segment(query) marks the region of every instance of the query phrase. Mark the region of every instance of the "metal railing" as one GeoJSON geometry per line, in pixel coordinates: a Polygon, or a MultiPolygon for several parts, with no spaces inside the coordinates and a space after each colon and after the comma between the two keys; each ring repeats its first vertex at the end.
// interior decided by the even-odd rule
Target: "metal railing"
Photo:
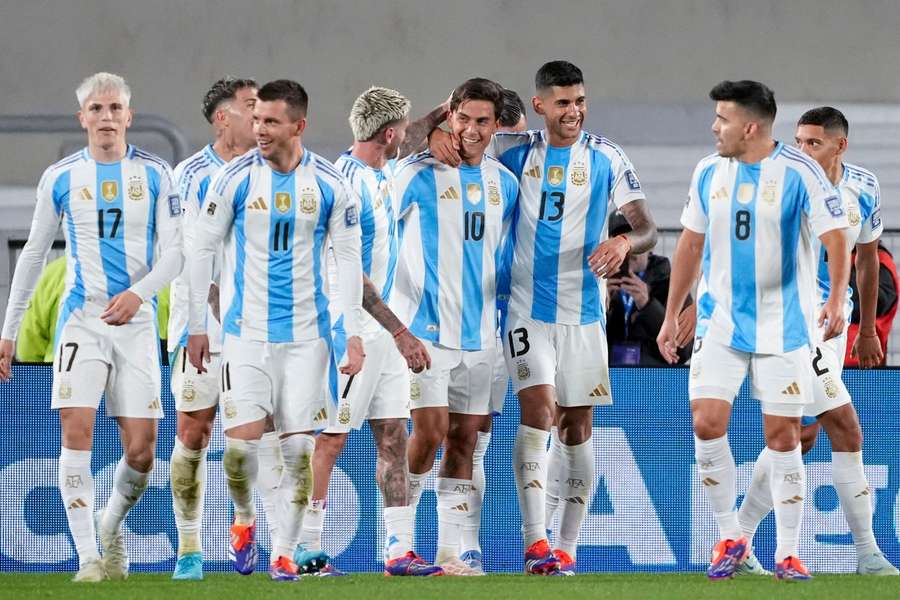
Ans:
{"type": "MultiPolygon", "coordinates": [[[[52,114],[34,114],[32,115],[0,115],[0,134],[38,134],[79,133],[83,131],[79,122],[72,115],[52,114]]],[[[191,150],[188,140],[178,127],[171,121],[161,116],[144,114],[135,116],[129,129],[131,133],[151,133],[159,135],[168,142],[172,150],[173,158],[172,164],[176,164],[189,155],[191,150]]]]}

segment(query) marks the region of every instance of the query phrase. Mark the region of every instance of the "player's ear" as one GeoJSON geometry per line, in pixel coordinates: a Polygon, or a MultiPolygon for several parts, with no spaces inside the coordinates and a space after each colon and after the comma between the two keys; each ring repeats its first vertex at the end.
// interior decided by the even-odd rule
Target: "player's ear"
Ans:
{"type": "Polygon", "coordinates": [[[543,99],[539,96],[535,95],[532,99],[532,106],[534,111],[538,114],[544,116],[543,103],[543,99]]]}
{"type": "Polygon", "coordinates": [[[845,153],[848,148],[849,143],[847,137],[841,136],[838,140],[838,147],[839,153],[845,153]]]}
{"type": "Polygon", "coordinates": [[[83,110],[79,110],[76,114],[82,128],[86,130],[87,129],[87,125],[85,121],[85,117],[84,112],[83,110]]]}
{"type": "Polygon", "coordinates": [[[125,125],[126,128],[130,127],[132,123],[134,114],[132,109],[129,106],[127,109],[127,115],[125,125]]]}
{"type": "Polygon", "coordinates": [[[302,118],[295,122],[296,128],[296,135],[301,136],[305,129],[307,122],[306,118],[302,116],[302,118]]]}

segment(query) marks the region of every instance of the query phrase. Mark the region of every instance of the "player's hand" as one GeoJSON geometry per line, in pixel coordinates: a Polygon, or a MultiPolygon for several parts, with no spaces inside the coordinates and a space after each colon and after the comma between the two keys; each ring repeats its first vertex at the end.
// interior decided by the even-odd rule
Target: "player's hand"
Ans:
{"type": "Polygon", "coordinates": [[[212,313],[217,322],[221,323],[220,312],[220,301],[219,286],[211,282],[208,295],[208,303],[212,313]]]}
{"type": "Polygon", "coordinates": [[[631,244],[625,236],[621,235],[602,242],[592,253],[588,258],[588,265],[597,277],[608,277],[609,275],[617,273],[627,256],[631,244]]]}
{"type": "Polygon", "coordinates": [[[843,332],[845,319],[843,302],[840,299],[830,298],[824,305],[818,319],[818,327],[824,327],[823,336],[823,340],[826,341],[838,336],[843,332]]]}
{"type": "Polygon", "coordinates": [[[658,347],[663,358],[670,364],[676,364],[679,359],[677,352],[677,346],[675,341],[677,338],[677,322],[667,318],[664,321],[657,338],[658,347]]]}
{"type": "Polygon", "coordinates": [[[678,348],[684,348],[690,344],[695,336],[697,314],[696,311],[696,303],[692,304],[684,308],[679,315],[676,323],[677,331],[675,339],[675,343],[678,348]]]}
{"type": "Polygon", "coordinates": [[[189,335],[187,349],[189,361],[195,369],[201,374],[207,372],[205,365],[210,362],[209,340],[207,334],[199,334],[197,335],[189,335]]]}
{"type": "Polygon", "coordinates": [[[629,274],[621,279],[621,288],[632,297],[638,310],[642,310],[647,305],[650,300],[649,287],[645,282],[629,271],[629,274]]]}
{"type": "Polygon", "coordinates": [[[851,357],[857,359],[861,368],[866,369],[876,367],[880,365],[884,357],[880,341],[876,333],[872,333],[867,335],[863,335],[860,329],[860,335],[857,336],[851,349],[851,357]]]}
{"type": "Polygon", "coordinates": [[[352,336],[347,339],[346,353],[347,361],[344,365],[340,367],[340,373],[347,375],[356,375],[362,368],[365,356],[362,340],[359,336],[352,336]]]}
{"type": "Polygon", "coordinates": [[[429,149],[434,156],[441,162],[451,167],[458,167],[461,163],[459,140],[451,134],[439,128],[435,128],[430,134],[428,140],[429,149]]]}
{"type": "Polygon", "coordinates": [[[0,381],[6,382],[12,377],[11,366],[15,351],[15,344],[13,340],[7,339],[2,339],[0,342],[0,381]]]}
{"type": "Polygon", "coordinates": [[[410,332],[406,330],[395,338],[396,345],[400,353],[406,361],[409,368],[415,373],[419,373],[426,369],[430,369],[431,365],[431,358],[424,344],[410,332]]]}
{"type": "Polygon", "coordinates": [[[103,321],[110,325],[117,326],[126,324],[131,321],[143,302],[139,296],[130,290],[125,290],[112,298],[105,310],[100,316],[103,321]]]}

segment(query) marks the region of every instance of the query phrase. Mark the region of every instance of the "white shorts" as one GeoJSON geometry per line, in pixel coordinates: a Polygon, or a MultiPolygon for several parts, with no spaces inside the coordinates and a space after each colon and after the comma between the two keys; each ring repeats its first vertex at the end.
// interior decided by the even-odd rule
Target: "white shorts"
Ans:
{"type": "Polygon", "coordinates": [[[106,394],[105,408],[107,416],[162,419],[163,415],[161,400],[160,346],[155,315],[151,309],[142,307],[129,324],[118,326],[108,325],[99,318],[106,307],[91,304],[67,314],[65,307],[61,308],[57,331],[51,409],[81,407],[98,408],[102,394],[106,394]]]}
{"type": "MultiPolygon", "coordinates": [[[[405,360],[399,352],[390,333],[383,329],[377,333],[363,336],[363,342],[365,357],[362,370],[353,377],[338,373],[338,405],[335,423],[324,430],[324,433],[346,433],[353,429],[360,429],[365,419],[409,419],[409,371],[405,360]]],[[[336,358],[337,365],[344,363],[344,355],[336,358]]]]}
{"type": "Polygon", "coordinates": [[[262,420],[271,414],[276,430],[282,433],[304,432],[324,428],[328,418],[323,389],[328,381],[331,362],[329,342],[321,338],[305,342],[289,343],[273,343],[244,339],[226,334],[223,346],[221,374],[222,380],[222,416],[223,430],[262,420]]]}
{"type": "Polygon", "coordinates": [[[740,351],[712,339],[698,338],[695,342],[690,367],[689,396],[691,400],[710,398],[733,402],[747,374],[751,376],[751,396],[761,402],[762,413],[775,416],[798,417],[802,415],[804,407],[812,401],[812,378],[810,368],[810,351],[805,346],[784,354],[759,354],[740,351]]]}
{"type": "Polygon", "coordinates": [[[557,404],[564,407],[612,405],[612,399],[608,365],[608,350],[604,331],[600,322],[582,325],[551,324],[510,313],[504,334],[504,354],[508,371],[515,392],[537,385],[550,385],[556,388],[557,404]]]}
{"type": "Polygon", "coordinates": [[[410,373],[409,397],[412,409],[439,407],[447,407],[451,413],[474,415],[490,415],[492,378],[497,352],[496,347],[475,351],[466,351],[446,348],[427,341],[423,341],[431,357],[432,367],[420,373],[410,373]]]}
{"type": "Polygon", "coordinates": [[[847,336],[846,331],[839,336],[826,341],[822,341],[822,330],[817,328],[816,333],[817,339],[811,362],[813,381],[813,403],[804,406],[804,416],[815,417],[851,402],[851,397],[841,377],[847,342],[847,336]]]}
{"type": "Polygon", "coordinates": [[[221,383],[221,353],[211,354],[210,361],[206,366],[206,372],[201,374],[191,365],[185,347],[179,347],[174,354],[175,358],[171,366],[170,388],[175,400],[175,407],[178,412],[192,412],[217,406],[219,399],[221,383]]]}
{"type": "Polygon", "coordinates": [[[497,348],[492,379],[490,403],[490,415],[495,416],[502,414],[506,396],[510,385],[510,380],[503,351],[502,342],[498,336],[497,343],[497,348]]]}

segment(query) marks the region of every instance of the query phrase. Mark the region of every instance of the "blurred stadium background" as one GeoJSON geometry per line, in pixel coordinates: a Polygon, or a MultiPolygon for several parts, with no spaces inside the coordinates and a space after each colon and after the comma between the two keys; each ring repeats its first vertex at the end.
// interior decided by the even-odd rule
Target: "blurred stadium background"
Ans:
{"type": "MultiPolygon", "coordinates": [[[[284,76],[300,80],[311,95],[310,124],[304,141],[314,150],[332,159],[351,142],[346,116],[355,95],[373,83],[397,88],[410,97],[416,115],[442,101],[454,85],[473,75],[490,77],[530,98],[534,70],[546,60],[566,57],[585,72],[589,102],[588,129],[606,135],[624,147],[637,168],[663,235],[657,253],[670,255],[679,229],[678,219],[692,169],[698,159],[711,151],[709,87],[723,78],[754,78],[771,85],[779,102],[778,139],[791,141],[795,120],[806,108],[827,102],[843,110],[852,124],[848,159],[874,171],[882,183],[887,248],[900,251],[900,206],[892,200],[900,194],[900,80],[895,74],[900,52],[900,10],[895,0],[838,1],[641,0],[495,1],[461,0],[440,5],[412,0],[265,1],[251,4],[232,0],[155,0],[150,2],[95,0],[88,2],[0,2],[0,143],[5,147],[0,176],[0,309],[4,311],[12,269],[30,224],[34,185],[46,165],[84,145],[81,131],[22,133],[24,129],[52,129],[61,123],[76,128],[74,86],[97,69],[122,73],[132,85],[134,110],[154,131],[133,132],[131,140],[173,161],[207,141],[208,131],[200,113],[200,99],[210,83],[225,74],[256,77],[260,82],[284,76]],[[33,115],[56,115],[55,119],[34,119],[33,115]]],[[[900,347],[894,335],[887,363],[900,365],[900,347]]]]}

